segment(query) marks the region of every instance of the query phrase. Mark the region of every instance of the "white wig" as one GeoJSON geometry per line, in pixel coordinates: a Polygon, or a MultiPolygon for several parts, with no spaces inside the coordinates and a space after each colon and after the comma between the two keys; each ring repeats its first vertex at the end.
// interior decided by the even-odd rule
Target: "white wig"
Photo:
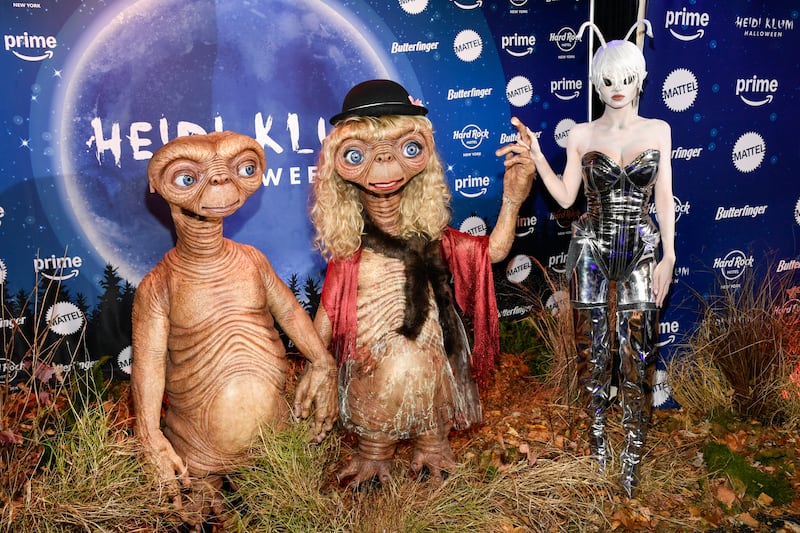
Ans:
{"type": "Polygon", "coordinates": [[[586,27],[592,27],[600,40],[601,45],[595,53],[590,66],[590,78],[597,91],[604,84],[604,80],[608,80],[613,84],[622,82],[632,77],[636,79],[637,88],[640,93],[647,74],[646,65],[643,53],[639,47],[628,39],[633,30],[641,24],[646,26],[648,35],[652,38],[652,31],[649,21],[643,19],[636,22],[628,32],[624,39],[611,41],[606,43],[596,26],[590,22],[584,23],[579,30],[578,39],[580,39],[586,27]]]}

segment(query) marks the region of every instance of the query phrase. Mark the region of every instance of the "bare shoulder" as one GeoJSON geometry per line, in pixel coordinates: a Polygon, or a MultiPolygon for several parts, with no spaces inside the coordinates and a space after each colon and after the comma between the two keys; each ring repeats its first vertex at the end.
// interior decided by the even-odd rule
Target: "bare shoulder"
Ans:
{"type": "Polygon", "coordinates": [[[568,145],[575,147],[584,144],[587,138],[588,140],[593,127],[591,122],[584,122],[573,125],[570,129],[568,139],[568,145]]]}
{"type": "Polygon", "coordinates": [[[592,122],[584,122],[582,123],[578,123],[572,126],[570,130],[570,136],[574,135],[579,136],[588,134],[591,130],[592,126],[592,122]]]}
{"type": "Polygon", "coordinates": [[[655,135],[662,136],[669,136],[671,133],[671,128],[668,122],[661,119],[649,118],[645,120],[645,127],[653,131],[655,135]]]}

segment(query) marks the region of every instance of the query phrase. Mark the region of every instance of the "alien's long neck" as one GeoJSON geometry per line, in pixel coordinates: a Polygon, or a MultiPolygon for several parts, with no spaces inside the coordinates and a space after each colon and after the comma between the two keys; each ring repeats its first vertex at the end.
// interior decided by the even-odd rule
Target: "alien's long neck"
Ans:
{"type": "Polygon", "coordinates": [[[401,196],[399,192],[395,194],[384,196],[373,195],[362,191],[361,197],[366,212],[377,227],[389,235],[398,235],[400,227],[400,210],[401,196]]]}
{"type": "Polygon", "coordinates": [[[175,247],[180,256],[195,261],[207,261],[211,258],[220,257],[224,245],[223,228],[223,218],[202,218],[182,212],[172,212],[177,235],[177,241],[175,247]]]}

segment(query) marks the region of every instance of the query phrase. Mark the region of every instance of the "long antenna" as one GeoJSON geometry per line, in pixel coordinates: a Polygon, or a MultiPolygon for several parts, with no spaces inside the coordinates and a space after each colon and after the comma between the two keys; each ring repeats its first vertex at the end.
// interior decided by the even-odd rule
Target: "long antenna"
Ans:
{"type": "MultiPolygon", "coordinates": [[[[593,101],[591,89],[591,85],[589,71],[591,63],[594,38],[594,32],[591,32],[587,49],[586,64],[587,64],[586,73],[586,85],[588,89],[587,117],[587,121],[591,121],[593,114],[593,101]]],[[[595,16],[595,1],[590,1],[590,5],[589,22],[594,26],[595,16]]],[[[583,24],[576,35],[576,39],[580,37],[583,28],[583,24]]]]}

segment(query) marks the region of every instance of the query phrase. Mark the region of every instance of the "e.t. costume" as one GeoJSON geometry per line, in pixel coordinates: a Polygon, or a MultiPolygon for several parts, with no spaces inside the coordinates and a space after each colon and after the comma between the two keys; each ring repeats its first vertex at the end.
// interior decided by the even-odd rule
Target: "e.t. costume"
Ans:
{"type": "Polygon", "coordinates": [[[426,242],[393,238],[371,226],[364,236],[361,249],[350,258],[329,262],[321,301],[331,320],[333,351],[340,365],[340,417],[345,426],[364,436],[400,440],[431,432],[464,428],[481,420],[481,408],[476,383],[485,379],[499,350],[498,317],[488,247],[488,237],[476,237],[448,228],[440,241],[426,242]],[[448,281],[452,275],[455,301],[472,322],[475,340],[472,357],[461,321],[456,314],[448,281]]]}

